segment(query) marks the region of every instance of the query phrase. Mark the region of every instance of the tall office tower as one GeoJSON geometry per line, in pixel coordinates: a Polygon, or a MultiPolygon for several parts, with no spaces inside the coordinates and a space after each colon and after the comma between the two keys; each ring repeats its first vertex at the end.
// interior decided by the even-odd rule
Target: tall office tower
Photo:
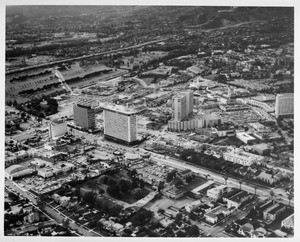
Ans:
{"type": "Polygon", "coordinates": [[[108,105],[102,109],[104,109],[103,114],[104,112],[104,137],[115,141],[129,145],[137,140],[137,130],[136,111],[132,109],[126,108],[122,106],[116,105],[108,105]]]}
{"type": "Polygon", "coordinates": [[[95,110],[90,103],[86,103],[82,102],[84,103],[78,103],[73,106],[74,118],[74,120],[75,124],[85,129],[93,129],[95,126],[95,110]]]}
{"type": "Polygon", "coordinates": [[[193,112],[193,97],[194,99],[193,91],[189,91],[191,90],[187,91],[186,96],[187,101],[186,103],[187,107],[186,112],[187,110],[186,114],[187,116],[191,113],[193,112]]]}
{"type": "Polygon", "coordinates": [[[276,118],[281,117],[279,116],[288,117],[293,116],[294,112],[294,93],[286,93],[282,94],[277,94],[276,98],[275,107],[275,114],[276,118]]]}
{"type": "Polygon", "coordinates": [[[49,128],[49,137],[53,139],[62,135],[63,135],[68,132],[67,122],[62,119],[58,120],[55,120],[50,123],[49,128]]]}
{"type": "Polygon", "coordinates": [[[189,92],[179,94],[174,97],[173,98],[173,117],[174,121],[180,121],[187,117],[193,110],[193,92],[191,91],[187,91],[189,92]]]}

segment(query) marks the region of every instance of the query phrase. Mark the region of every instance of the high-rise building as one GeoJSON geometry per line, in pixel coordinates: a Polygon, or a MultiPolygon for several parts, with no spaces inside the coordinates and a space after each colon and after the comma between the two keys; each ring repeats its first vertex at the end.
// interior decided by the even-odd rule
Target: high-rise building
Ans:
{"type": "Polygon", "coordinates": [[[279,116],[288,117],[293,116],[294,112],[294,93],[286,93],[282,94],[277,94],[276,98],[275,107],[275,114],[276,118],[281,117],[279,116]]]}
{"type": "Polygon", "coordinates": [[[78,103],[73,106],[74,117],[74,121],[76,125],[81,127],[85,129],[94,129],[95,125],[95,110],[92,105],[93,104],[85,103],[78,103]]]}
{"type": "Polygon", "coordinates": [[[50,123],[49,128],[49,137],[52,138],[52,139],[60,136],[63,135],[68,132],[67,122],[62,119],[58,120],[55,120],[50,123]]]}
{"type": "Polygon", "coordinates": [[[187,92],[179,94],[174,97],[173,98],[173,117],[174,121],[180,121],[187,117],[193,110],[193,92],[191,91],[187,91],[187,92]]]}
{"type": "Polygon", "coordinates": [[[130,144],[134,143],[137,139],[137,130],[136,111],[122,106],[116,105],[108,105],[103,108],[104,118],[104,137],[121,143],[130,144]]]}

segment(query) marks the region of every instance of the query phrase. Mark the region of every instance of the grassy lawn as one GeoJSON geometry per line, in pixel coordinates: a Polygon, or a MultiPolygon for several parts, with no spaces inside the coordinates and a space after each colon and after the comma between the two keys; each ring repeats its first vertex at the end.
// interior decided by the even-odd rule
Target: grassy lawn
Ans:
{"type": "Polygon", "coordinates": [[[226,137],[228,138],[223,139],[225,138],[218,138],[216,139],[211,143],[215,144],[217,143],[219,145],[243,145],[243,142],[237,138],[235,137],[226,137]]]}
{"type": "Polygon", "coordinates": [[[186,184],[186,188],[189,190],[191,190],[195,188],[200,186],[201,185],[207,182],[207,180],[203,178],[199,177],[195,177],[187,186],[186,184]]]}
{"type": "MultiPolygon", "coordinates": [[[[112,199],[121,201],[126,203],[131,204],[135,203],[137,200],[131,196],[130,191],[126,193],[121,193],[121,197],[119,198],[112,197],[111,195],[106,192],[109,185],[101,183],[100,178],[95,178],[97,179],[92,179],[82,185],[80,185],[80,188],[85,190],[86,191],[94,191],[98,194],[98,189],[102,189],[104,192],[102,195],[103,197],[112,198],[112,199]]],[[[132,181],[125,170],[121,170],[118,174],[110,175],[105,175],[109,178],[108,179],[113,181],[117,184],[123,179],[127,180],[132,181]]],[[[150,193],[149,192],[146,188],[142,189],[148,193],[145,196],[150,193]]],[[[80,211],[83,213],[86,211],[80,211]]]]}

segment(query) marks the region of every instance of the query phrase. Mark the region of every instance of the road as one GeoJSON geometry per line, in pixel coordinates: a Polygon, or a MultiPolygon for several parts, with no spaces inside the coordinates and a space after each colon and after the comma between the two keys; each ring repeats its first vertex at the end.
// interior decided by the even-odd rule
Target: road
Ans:
{"type": "MultiPolygon", "coordinates": [[[[180,169],[189,169],[198,174],[204,176],[209,175],[210,178],[220,183],[224,183],[224,179],[222,175],[207,170],[203,168],[197,167],[193,165],[187,163],[183,161],[176,160],[171,158],[167,158],[162,155],[157,154],[152,152],[148,152],[152,154],[152,158],[154,161],[180,169]]],[[[261,187],[262,186],[257,186],[256,194],[260,196],[266,197],[270,197],[270,190],[272,189],[261,187]]],[[[240,184],[238,179],[231,178],[227,180],[227,185],[231,187],[240,188],[240,184]]],[[[246,191],[250,193],[255,193],[254,186],[244,182],[241,186],[242,190],[246,191]]],[[[288,197],[284,195],[280,197],[277,195],[274,196],[277,197],[280,202],[287,204],[289,203],[288,197]]],[[[279,189],[273,191],[276,192],[274,193],[278,192],[278,194],[284,194],[284,192],[279,189]]],[[[292,199],[290,205],[294,206],[294,202],[292,199]]]]}
{"type": "Polygon", "coordinates": [[[115,53],[121,51],[133,49],[138,48],[151,44],[158,43],[164,41],[165,41],[169,38],[164,38],[157,40],[149,41],[135,45],[127,47],[121,48],[114,50],[105,51],[93,54],[80,56],[81,57],[70,58],[57,61],[53,61],[53,62],[36,65],[28,67],[25,67],[8,71],[7,70],[6,74],[12,74],[18,72],[24,71],[32,69],[45,67],[48,66],[60,64],[65,62],[72,61],[80,60],[92,57],[110,54],[115,53]]]}
{"type": "MultiPolygon", "coordinates": [[[[122,145],[105,141],[101,137],[91,134],[76,130],[74,130],[76,136],[85,137],[86,140],[93,143],[97,139],[97,144],[102,146],[106,149],[113,151],[117,149],[123,151],[127,151],[135,153],[139,153],[141,151],[152,154],[152,159],[157,162],[180,169],[189,169],[198,174],[204,176],[208,175],[212,179],[220,183],[224,183],[224,179],[222,175],[215,173],[204,168],[193,165],[183,161],[168,157],[149,151],[140,148],[126,147],[122,145]]],[[[276,189],[271,189],[275,192],[274,198],[283,203],[289,204],[289,202],[287,195],[284,190],[279,188],[274,188],[276,189]]],[[[257,185],[256,194],[263,197],[270,197],[270,189],[262,186],[257,185]]],[[[250,193],[255,193],[254,185],[247,182],[243,182],[241,186],[242,190],[246,191],[250,193]]],[[[240,188],[240,184],[238,179],[232,178],[230,177],[227,181],[227,185],[231,187],[240,188]]],[[[292,199],[289,205],[294,206],[294,201],[292,199]]]]}
{"type": "MultiPolygon", "coordinates": [[[[45,204],[44,209],[46,211],[46,215],[51,219],[53,219],[58,223],[63,223],[64,219],[68,218],[70,222],[68,227],[74,230],[78,230],[82,235],[87,236],[98,236],[102,237],[102,235],[94,231],[92,231],[87,228],[83,228],[83,227],[78,225],[70,218],[64,215],[56,209],[49,205],[45,204]]],[[[10,190],[16,191],[21,196],[26,198],[34,204],[37,205],[37,198],[29,192],[18,186],[15,182],[8,180],[5,181],[5,186],[10,190]]]]}

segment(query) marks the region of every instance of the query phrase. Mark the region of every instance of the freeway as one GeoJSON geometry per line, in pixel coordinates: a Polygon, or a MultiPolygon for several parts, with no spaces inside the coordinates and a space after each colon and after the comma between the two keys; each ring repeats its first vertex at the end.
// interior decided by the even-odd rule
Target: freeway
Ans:
{"type": "Polygon", "coordinates": [[[105,51],[93,54],[88,55],[84,55],[79,57],[70,58],[61,60],[32,66],[26,67],[21,68],[12,70],[11,71],[7,71],[6,74],[12,74],[18,72],[20,72],[32,69],[46,67],[59,64],[70,61],[73,61],[80,60],[88,58],[93,57],[110,54],[115,53],[121,51],[129,50],[142,47],[151,44],[158,43],[164,41],[165,41],[169,38],[164,38],[157,40],[149,41],[135,45],[127,47],[117,49],[113,50],[105,51]]]}

